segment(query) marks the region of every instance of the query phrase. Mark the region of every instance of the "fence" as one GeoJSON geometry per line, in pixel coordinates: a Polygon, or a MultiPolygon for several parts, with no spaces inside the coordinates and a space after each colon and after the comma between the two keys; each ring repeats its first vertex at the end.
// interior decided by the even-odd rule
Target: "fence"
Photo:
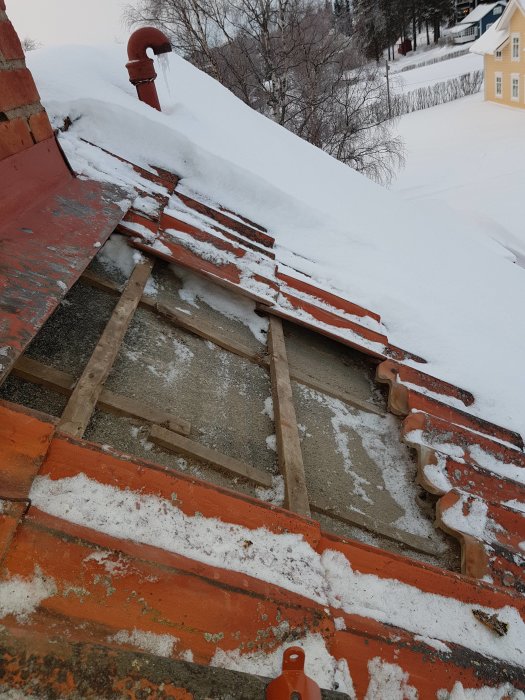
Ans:
{"type": "Polygon", "coordinates": [[[446,103],[479,92],[483,83],[483,70],[478,70],[432,85],[419,88],[404,94],[394,94],[391,99],[391,112],[394,117],[446,103]]]}
{"type": "Polygon", "coordinates": [[[437,63],[459,57],[468,53],[469,53],[469,48],[463,48],[432,59],[428,59],[427,61],[422,61],[418,63],[409,65],[401,68],[399,71],[395,71],[393,64],[392,66],[392,72],[400,73],[408,71],[437,63]]]}

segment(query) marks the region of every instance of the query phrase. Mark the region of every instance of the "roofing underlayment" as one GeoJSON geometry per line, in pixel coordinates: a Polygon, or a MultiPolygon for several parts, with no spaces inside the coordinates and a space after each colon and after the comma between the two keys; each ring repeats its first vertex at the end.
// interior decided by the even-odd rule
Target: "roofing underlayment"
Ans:
{"type": "Polygon", "coordinates": [[[43,697],[263,698],[266,678],[278,675],[284,647],[304,645],[308,672],[332,698],[524,698],[525,680],[523,382],[513,360],[523,349],[522,304],[525,276],[507,252],[441,213],[417,210],[245,107],[215,82],[174,56],[158,84],[164,114],[138,102],[126,75],[123,49],[62,48],[33,53],[30,65],[56,133],[51,130],[18,41],[0,2],[0,173],[1,182],[0,415],[0,547],[0,691],[43,697]],[[461,545],[461,571],[453,570],[453,541],[461,545]]]}

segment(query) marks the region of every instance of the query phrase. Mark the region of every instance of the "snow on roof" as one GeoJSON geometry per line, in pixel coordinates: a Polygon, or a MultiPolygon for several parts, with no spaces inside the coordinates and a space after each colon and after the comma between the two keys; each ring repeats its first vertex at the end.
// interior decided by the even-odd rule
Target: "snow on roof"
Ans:
{"type": "Polygon", "coordinates": [[[470,48],[470,53],[483,54],[492,54],[509,38],[509,31],[505,29],[497,29],[499,23],[495,23],[483,34],[474,42],[470,48]]]}
{"type": "Polygon", "coordinates": [[[154,164],[181,175],[184,190],[198,192],[263,226],[275,237],[277,261],[313,278],[320,285],[381,314],[391,342],[427,359],[424,371],[473,392],[477,402],[469,409],[486,419],[525,433],[525,415],[522,410],[525,383],[512,360],[525,352],[525,330],[522,322],[525,273],[509,259],[509,252],[443,207],[408,203],[247,107],[219,84],[172,53],[161,65],[157,82],[163,114],[139,102],[125,70],[125,47],[61,47],[32,51],[27,59],[54,125],[59,127],[68,115],[73,125],[59,138],[77,171],[122,183],[122,174],[108,171],[85,155],[80,136],[143,166],[154,164]]]}
{"type": "Polygon", "coordinates": [[[475,23],[473,22],[465,22],[463,21],[453,27],[449,30],[449,34],[453,34],[454,35],[460,34],[464,32],[475,23]]]}
{"type": "Polygon", "coordinates": [[[463,25],[467,25],[478,22],[489,13],[498,5],[505,7],[505,5],[503,2],[494,2],[496,3],[484,4],[480,4],[475,8],[459,22],[457,26],[463,25]]]}
{"type": "Polygon", "coordinates": [[[493,25],[473,43],[469,50],[473,53],[484,54],[492,54],[503,45],[509,36],[509,32],[510,20],[517,8],[525,13],[525,0],[510,0],[498,21],[493,25]]]}

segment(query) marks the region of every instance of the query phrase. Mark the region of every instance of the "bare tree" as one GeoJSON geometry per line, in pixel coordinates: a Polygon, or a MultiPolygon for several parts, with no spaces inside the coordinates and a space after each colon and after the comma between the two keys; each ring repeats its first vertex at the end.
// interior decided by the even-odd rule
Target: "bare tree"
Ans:
{"type": "Polygon", "coordinates": [[[33,38],[27,37],[22,40],[22,47],[25,53],[42,47],[42,44],[33,38]]]}
{"type": "Polygon", "coordinates": [[[169,34],[176,50],[191,62],[214,77],[250,106],[345,163],[377,180],[388,181],[403,159],[401,141],[393,137],[386,107],[385,82],[377,67],[366,67],[347,35],[339,30],[331,5],[320,4],[314,0],[138,0],[126,10],[130,24],[155,24],[169,34]]]}

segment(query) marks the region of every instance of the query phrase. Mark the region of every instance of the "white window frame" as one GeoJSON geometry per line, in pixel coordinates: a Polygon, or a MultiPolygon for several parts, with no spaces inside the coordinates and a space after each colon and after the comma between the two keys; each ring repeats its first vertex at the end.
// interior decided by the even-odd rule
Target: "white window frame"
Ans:
{"type": "Polygon", "coordinates": [[[498,61],[502,61],[503,59],[502,54],[502,50],[500,49],[495,51],[495,60],[498,61]]]}
{"type": "Polygon", "coordinates": [[[502,72],[496,72],[495,75],[495,82],[494,87],[495,97],[501,99],[502,99],[503,95],[503,76],[502,72]],[[498,93],[498,80],[499,79],[500,90],[498,93]]]}
{"type": "Polygon", "coordinates": [[[516,32],[511,34],[511,61],[516,62],[520,61],[520,32],[516,32]],[[515,48],[517,46],[516,56],[515,54],[515,48]]]}
{"type": "Polygon", "coordinates": [[[520,76],[517,72],[510,75],[510,97],[511,101],[515,102],[519,102],[520,96],[520,76]],[[517,94],[518,95],[514,96],[514,87],[515,83],[517,86],[517,94]]]}

